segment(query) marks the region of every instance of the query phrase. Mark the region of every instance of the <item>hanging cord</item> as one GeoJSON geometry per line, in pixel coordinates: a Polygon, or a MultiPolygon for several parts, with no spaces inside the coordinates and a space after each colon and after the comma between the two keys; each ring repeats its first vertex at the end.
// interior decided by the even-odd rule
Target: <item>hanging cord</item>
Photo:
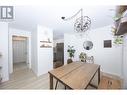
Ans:
{"type": "Polygon", "coordinates": [[[65,21],[67,21],[72,19],[81,12],[81,16],[83,16],[83,9],[81,8],[78,12],[71,17],[67,18],[63,17],[60,17],[65,21]]]}

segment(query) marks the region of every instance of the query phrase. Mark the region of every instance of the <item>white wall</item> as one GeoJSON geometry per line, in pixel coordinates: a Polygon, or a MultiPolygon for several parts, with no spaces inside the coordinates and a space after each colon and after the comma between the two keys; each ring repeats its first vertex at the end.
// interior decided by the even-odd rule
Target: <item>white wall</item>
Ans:
{"type": "Polygon", "coordinates": [[[113,40],[113,37],[111,33],[111,26],[108,26],[100,28],[93,30],[91,30],[87,31],[87,36],[84,35],[81,39],[76,33],[76,35],[72,34],[65,34],[64,37],[64,60],[65,64],[67,63],[68,55],[67,51],[68,45],[73,45],[76,50],[75,54],[75,58],[72,60],[79,60],[79,54],[82,52],[86,52],[88,56],[94,56],[94,60],[95,64],[97,64],[101,65],[101,70],[104,72],[114,74],[120,76],[122,76],[122,46],[117,46],[112,44],[112,48],[104,48],[103,45],[103,40],[113,40]],[[93,43],[93,47],[92,49],[88,51],[83,48],[83,42],[86,40],[91,40],[93,43]]]}
{"type": "Polygon", "coordinates": [[[9,73],[12,73],[13,71],[13,57],[12,44],[12,36],[14,35],[19,36],[23,36],[28,38],[28,46],[27,49],[28,47],[28,52],[27,57],[29,65],[29,68],[31,68],[31,32],[29,31],[21,30],[19,29],[9,28],[9,73]]]}
{"type": "Polygon", "coordinates": [[[31,63],[32,61],[31,67],[35,74],[37,75],[38,64],[37,64],[38,62],[37,57],[38,59],[38,54],[37,50],[38,48],[37,41],[38,43],[37,38],[37,31],[32,31],[31,33],[32,37],[31,35],[32,40],[31,38],[32,44],[31,42],[32,46],[31,49],[32,49],[31,53],[32,51],[32,60],[31,63]]]}
{"type": "Polygon", "coordinates": [[[37,31],[38,45],[38,76],[43,74],[48,73],[49,70],[52,70],[53,67],[53,31],[51,29],[44,27],[43,27],[39,25],[38,24],[37,31]],[[41,48],[39,47],[43,44],[39,41],[44,41],[48,39],[49,38],[52,43],[50,44],[52,47],[52,48],[41,48]]]}
{"type": "Polygon", "coordinates": [[[123,72],[124,82],[123,85],[124,83],[124,88],[126,88],[127,90],[127,34],[125,34],[124,37],[124,42],[123,47],[124,45],[123,50],[123,72]]]}
{"type": "Polygon", "coordinates": [[[4,22],[0,22],[0,51],[2,55],[2,57],[0,57],[0,63],[2,66],[2,76],[3,80],[1,81],[7,81],[9,79],[8,68],[8,23],[4,22]]]}
{"type": "Polygon", "coordinates": [[[33,32],[32,35],[32,40],[33,42],[32,53],[33,51],[32,56],[33,54],[32,59],[32,63],[33,61],[32,66],[33,70],[36,74],[38,76],[43,75],[41,74],[49,73],[47,72],[53,69],[53,31],[51,29],[44,27],[40,25],[37,26],[37,31],[33,32]],[[41,48],[39,47],[43,44],[39,41],[46,41],[49,37],[50,39],[52,48],[41,48]]]}

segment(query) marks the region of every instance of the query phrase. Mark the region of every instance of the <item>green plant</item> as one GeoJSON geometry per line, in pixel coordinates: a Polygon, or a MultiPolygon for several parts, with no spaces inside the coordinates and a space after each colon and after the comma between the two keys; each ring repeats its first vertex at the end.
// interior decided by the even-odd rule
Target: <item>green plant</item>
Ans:
{"type": "Polygon", "coordinates": [[[84,62],[86,58],[86,53],[82,52],[81,52],[79,56],[80,60],[84,62]]]}
{"type": "Polygon", "coordinates": [[[117,44],[123,44],[123,40],[122,36],[118,36],[114,39],[114,43],[117,44]]]}
{"type": "Polygon", "coordinates": [[[74,46],[72,46],[68,45],[68,50],[66,51],[70,54],[69,55],[70,58],[74,57],[74,55],[75,51],[74,46]]]}
{"type": "Polygon", "coordinates": [[[114,26],[113,26],[111,31],[112,31],[114,38],[114,44],[120,45],[118,44],[123,44],[123,37],[121,36],[116,36],[117,28],[114,26]]]}
{"type": "Polygon", "coordinates": [[[114,26],[112,26],[111,28],[111,32],[113,33],[114,36],[116,34],[117,28],[114,26]]]}
{"type": "MultiPolygon", "coordinates": [[[[120,45],[118,44],[123,44],[123,37],[121,36],[116,36],[117,29],[116,25],[112,27],[111,32],[113,33],[114,37],[114,44],[120,45]]],[[[122,14],[118,14],[114,17],[113,16],[113,20],[116,22],[119,22],[122,17],[122,14]]]]}
{"type": "Polygon", "coordinates": [[[122,14],[118,14],[112,18],[114,19],[112,20],[116,21],[120,20],[122,18],[122,14]]]}

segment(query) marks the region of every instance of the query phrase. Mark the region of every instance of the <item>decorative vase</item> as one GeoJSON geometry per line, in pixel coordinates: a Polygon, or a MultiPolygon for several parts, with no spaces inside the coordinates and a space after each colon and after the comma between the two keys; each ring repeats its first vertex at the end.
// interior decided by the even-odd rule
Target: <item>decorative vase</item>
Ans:
{"type": "Polygon", "coordinates": [[[67,61],[67,64],[69,64],[73,62],[71,58],[70,57],[67,61]]]}
{"type": "Polygon", "coordinates": [[[85,59],[81,59],[81,62],[86,62],[86,60],[85,59]]]}

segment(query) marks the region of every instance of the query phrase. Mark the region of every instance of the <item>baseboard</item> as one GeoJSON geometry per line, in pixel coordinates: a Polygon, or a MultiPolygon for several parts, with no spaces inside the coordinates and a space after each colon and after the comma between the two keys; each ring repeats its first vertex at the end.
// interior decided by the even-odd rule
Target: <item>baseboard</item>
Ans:
{"type": "Polygon", "coordinates": [[[21,61],[23,62],[16,62],[12,64],[15,64],[22,63],[26,63],[26,61],[21,61]]]}
{"type": "Polygon", "coordinates": [[[2,81],[0,82],[5,82],[9,80],[9,77],[5,78],[2,78],[2,81]]]}

